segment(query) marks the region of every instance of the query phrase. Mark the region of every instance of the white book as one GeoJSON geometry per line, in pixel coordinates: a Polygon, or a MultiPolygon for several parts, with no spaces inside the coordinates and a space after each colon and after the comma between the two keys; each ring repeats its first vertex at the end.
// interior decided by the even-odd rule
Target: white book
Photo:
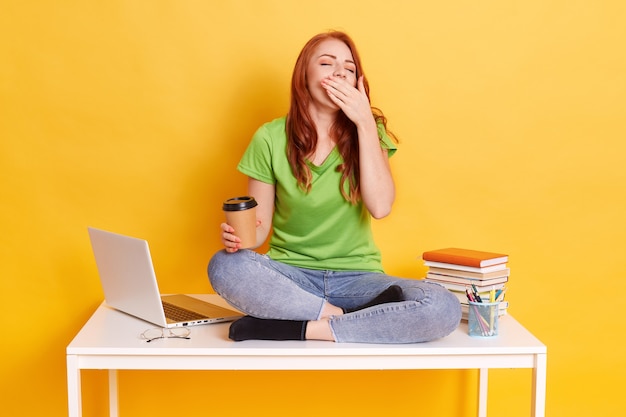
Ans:
{"type": "Polygon", "coordinates": [[[500,264],[487,267],[472,267],[460,265],[445,263],[429,261],[424,261],[424,265],[429,267],[433,267],[450,269],[471,272],[475,272],[484,273],[503,270],[507,269],[507,264],[500,264]]]}

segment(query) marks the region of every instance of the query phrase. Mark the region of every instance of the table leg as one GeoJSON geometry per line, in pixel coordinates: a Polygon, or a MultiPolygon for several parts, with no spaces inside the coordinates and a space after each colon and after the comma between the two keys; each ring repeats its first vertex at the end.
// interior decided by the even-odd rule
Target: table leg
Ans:
{"type": "Polygon", "coordinates": [[[117,376],[118,376],[116,369],[109,369],[109,413],[110,417],[119,417],[118,394],[118,380],[117,376]]]}
{"type": "Polygon", "coordinates": [[[487,417],[487,405],[488,383],[488,368],[480,368],[479,371],[479,385],[478,408],[478,417],[487,417]]]}
{"type": "Polygon", "coordinates": [[[533,370],[532,399],[532,417],[545,417],[546,386],[547,368],[547,354],[537,354],[535,358],[535,366],[533,370]]]}
{"type": "Polygon", "coordinates": [[[68,403],[68,409],[69,417],[82,417],[82,406],[81,383],[81,372],[78,366],[78,358],[74,355],[66,355],[67,377],[68,403]]]}

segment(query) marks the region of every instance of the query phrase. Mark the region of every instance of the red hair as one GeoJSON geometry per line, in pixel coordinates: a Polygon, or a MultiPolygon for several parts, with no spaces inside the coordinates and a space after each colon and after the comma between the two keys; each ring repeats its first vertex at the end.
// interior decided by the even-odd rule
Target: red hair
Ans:
{"type": "MultiPolygon", "coordinates": [[[[308,90],[306,74],[308,65],[312,58],[316,48],[322,42],[329,39],[338,39],[347,45],[352,54],[356,68],[356,80],[363,74],[361,61],[355,45],[351,38],[345,33],[337,31],[332,31],[319,34],[308,41],[298,56],[293,72],[291,86],[291,101],[286,123],[286,132],[288,140],[287,155],[294,175],[299,185],[307,192],[311,189],[312,173],[305,159],[315,152],[317,141],[317,134],[314,123],[308,111],[311,96],[308,90]]],[[[337,148],[344,161],[337,169],[341,173],[340,190],[345,199],[355,204],[360,198],[359,175],[359,155],[356,125],[340,110],[338,116],[331,128],[331,136],[335,139],[337,148]]],[[[386,119],[380,110],[372,107],[372,112],[378,124],[382,124],[386,129],[386,119]]],[[[369,100],[369,85],[367,79],[363,77],[365,91],[369,100]]]]}

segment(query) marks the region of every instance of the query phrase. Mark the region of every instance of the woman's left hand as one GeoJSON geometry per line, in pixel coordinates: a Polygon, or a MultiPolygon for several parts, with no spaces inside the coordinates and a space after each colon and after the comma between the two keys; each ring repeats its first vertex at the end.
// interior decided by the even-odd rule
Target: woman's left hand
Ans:
{"type": "Polygon", "coordinates": [[[357,125],[372,121],[373,119],[370,103],[366,94],[363,81],[363,75],[357,81],[356,88],[343,78],[339,77],[333,77],[327,78],[322,81],[322,85],[331,100],[343,111],[345,115],[357,125]]]}

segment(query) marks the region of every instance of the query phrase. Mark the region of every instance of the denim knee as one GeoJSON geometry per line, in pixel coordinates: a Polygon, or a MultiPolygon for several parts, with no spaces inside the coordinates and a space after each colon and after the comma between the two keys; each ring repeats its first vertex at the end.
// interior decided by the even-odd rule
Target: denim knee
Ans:
{"type": "Polygon", "coordinates": [[[441,337],[447,336],[455,330],[459,326],[461,318],[461,307],[458,298],[448,290],[438,285],[437,298],[437,304],[439,307],[437,312],[440,323],[441,337]]]}
{"type": "Polygon", "coordinates": [[[219,294],[222,294],[222,287],[230,281],[232,281],[231,277],[233,268],[230,265],[236,264],[242,255],[242,252],[228,253],[224,250],[220,250],[211,257],[207,269],[209,281],[214,290],[219,294]]]}

